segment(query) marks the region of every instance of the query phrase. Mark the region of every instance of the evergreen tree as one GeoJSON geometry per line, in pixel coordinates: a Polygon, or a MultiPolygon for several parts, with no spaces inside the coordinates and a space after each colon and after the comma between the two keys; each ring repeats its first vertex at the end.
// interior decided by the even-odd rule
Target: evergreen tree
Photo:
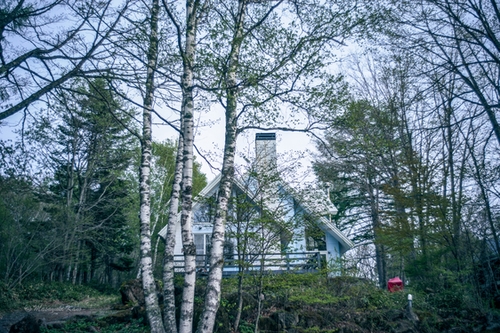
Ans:
{"type": "Polygon", "coordinates": [[[61,279],[70,279],[73,283],[97,279],[102,282],[106,281],[116,286],[117,282],[113,274],[114,270],[128,271],[132,269],[131,260],[128,256],[133,249],[132,222],[126,218],[127,213],[134,201],[129,182],[125,174],[134,156],[136,143],[125,126],[130,127],[132,118],[128,110],[123,110],[121,103],[104,79],[97,79],[84,86],[75,82],[74,95],[60,94],[60,101],[54,108],[54,112],[37,123],[28,136],[34,146],[41,153],[49,157],[36,162],[48,172],[47,178],[50,192],[46,194],[44,199],[51,204],[51,213],[54,219],[62,221],[61,230],[64,241],[60,251],[61,261],[56,269],[59,273],[61,279]]]}

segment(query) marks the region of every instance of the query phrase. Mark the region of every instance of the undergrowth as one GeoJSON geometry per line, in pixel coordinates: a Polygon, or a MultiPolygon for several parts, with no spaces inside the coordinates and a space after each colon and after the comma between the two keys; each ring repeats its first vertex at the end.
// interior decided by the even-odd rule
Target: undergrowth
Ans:
{"type": "Polygon", "coordinates": [[[61,332],[84,333],[92,332],[109,333],[119,332],[124,333],[145,333],[149,332],[149,328],[139,319],[134,319],[127,323],[117,323],[108,325],[93,321],[84,320],[74,321],[67,322],[63,327],[59,328],[52,328],[50,329],[41,327],[41,333],[57,333],[61,332]]]}
{"type": "Polygon", "coordinates": [[[75,285],[67,283],[55,282],[28,282],[10,289],[0,284],[0,311],[5,311],[22,308],[27,309],[31,309],[43,306],[48,306],[60,303],[80,307],[91,308],[95,308],[118,302],[119,297],[117,291],[104,287],[99,288],[94,285],[75,285]]]}
{"type": "MultiPolygon", "coordinates": [[[[333,332],[340,330],[347,325],[357,329],[378,332],[392,332],[399,325],[415,325],[407,319],[407,293],[413,294],[413,310],[420,317],[419,332],[433,333],[460,327],[475,329],[484,313],[474,308],[463,295],[457,292],[460,288],[437,291],[408,288],[401,292],[390,293],[377,287],[372,281],[350,277],[328,277],[326,272],[310,274],[291,274],[255,276],[245,276],[243,288],[244,299],[239,333],[249,333],[254,331],[259,297],[262,301],[262,310],[259,317],[263,325],[279,327],[279,321],[289,321],[300,333],[333,332]],[[259,286],[262,281],[262,290],[259,286]]],[[[12,290],[8,290],[0,285],[0,309],[29,308],[35,309],[40,305],[68,304],[84,308],[96,308],[119,303],[119,293],[104,286],[82,286],[63,283],[26,283],[12,290]]],[[[109,332],[140,333],[147,332],[148,328],[139,320],[131,319],[126,322],[117,324],[94,320],[69,321],[62,329],[44,329],[44,333],[97,331],[105,333],[109,332]]],[[[231,331],[237,311],[237,277],[223,279],[222,295],[215,331],[219,333],[231,331]]],[[[206,278],[200,277],[197,282],[195,302],[195,323],[202,309],[206,278]]],[[[179,302],[181,295],[183,280],[177,277],[176,282],[179,302]]]]}

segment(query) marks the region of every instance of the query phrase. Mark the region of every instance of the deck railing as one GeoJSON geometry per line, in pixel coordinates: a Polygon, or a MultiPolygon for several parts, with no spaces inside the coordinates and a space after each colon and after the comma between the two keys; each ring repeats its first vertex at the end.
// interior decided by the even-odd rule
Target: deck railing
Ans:
{"type": "MultiPolygon", "coordinates": [[[[257,253],[245,254],[238,259],[238,255],[225,256],[224,262],[223,275],[237,274],[239,272],[251,272],[255,273],[260,272],[273,272],[277,273],[286,272],[304,273],[317,271],[322,269],[326,263],[326,251],[309,251],[305,252],[277,253],[257,253]]],[[[208,272],[210,268],[208,255],[196,255],[197,271],[202,274],[208,272]]],[[[184,272],[184,255],[174,255],[175,272],[180,273],[184,272]]]]}

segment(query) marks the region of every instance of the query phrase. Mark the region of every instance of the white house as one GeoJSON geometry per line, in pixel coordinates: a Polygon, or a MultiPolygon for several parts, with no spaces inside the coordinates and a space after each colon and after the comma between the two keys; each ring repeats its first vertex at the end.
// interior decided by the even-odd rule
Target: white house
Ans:
{"type": "MultiPolygon", "coordinates": [[[[267,260],[266,269],[276,269],[283,266],[283,258],[287,258],[286,262],[296,267],[303,267],[307,262],[308,255],[321,254],[328,262],[332,262],[353,247],[353,243],[331,222],[331,215],[337,214],[337,210],[323,191],[310,191],[300,194],[294,190],[279,177],[276,166],[276,133],[256,133],[256,158],[254,170],[242,177],[236,177],[232,189],[232,199],[226,224],[225,272],[235,268],[232,262],[244,260],[263,263],[262,259],[267,260]]],[[[220,174],[200,192],[193,206],[193,233],[199,264],[205,263],[209,250],[216,199],[221,177],[220,174]]],[[[182,246],[180,221],[178,221],[176,232],[175,256],[182,256],[182,246]]],[[[166,226],[159,233],[164,239],[166,234],[166,226]]]]}

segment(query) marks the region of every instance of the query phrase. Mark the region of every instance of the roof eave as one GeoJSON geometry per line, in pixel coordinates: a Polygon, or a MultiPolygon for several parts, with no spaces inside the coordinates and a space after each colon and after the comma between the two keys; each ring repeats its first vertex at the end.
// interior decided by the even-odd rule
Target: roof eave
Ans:
{"type": "MultiPolygon", "coordinates": [[[[354,247],[354,243],[350,240],[332,223],[326,218],[324,217],[320,217],[319,219],[321,224],[336,237],[339,242],[341,246],[340,249],[341,255],[342,255],[346,252],[354,247]]],[[[325,232],[327,232],[326,229],[325,232]]]]}

